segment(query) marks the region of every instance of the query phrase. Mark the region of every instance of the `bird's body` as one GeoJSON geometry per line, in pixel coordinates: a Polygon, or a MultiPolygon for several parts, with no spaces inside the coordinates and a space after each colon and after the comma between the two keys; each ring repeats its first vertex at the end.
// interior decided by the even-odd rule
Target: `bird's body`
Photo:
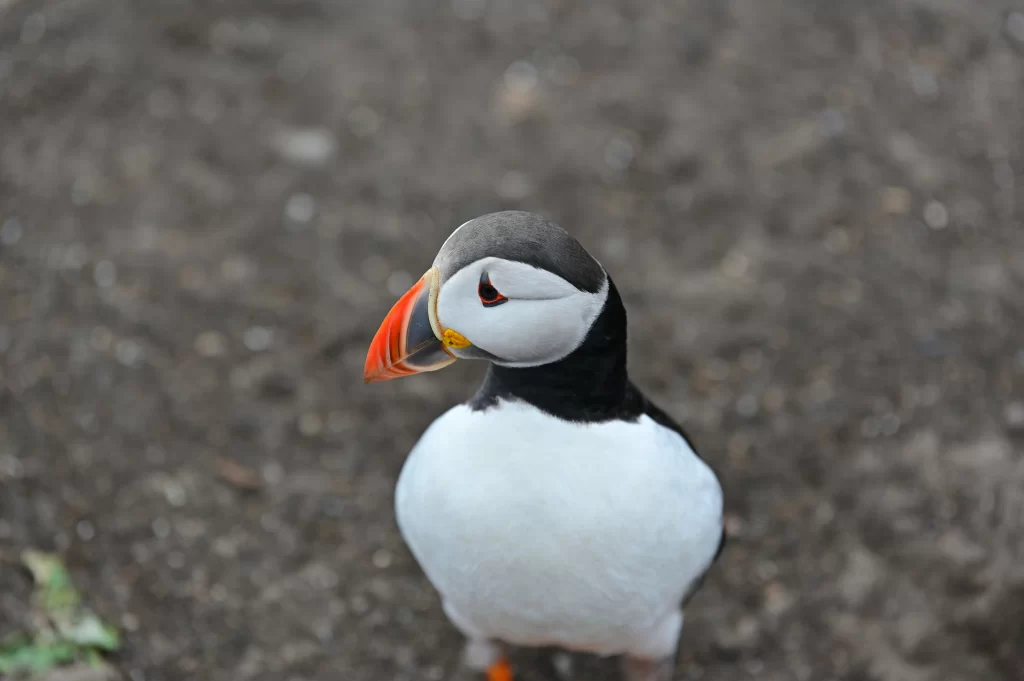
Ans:
{"type": "Polygon", "coordinates": [[[626,371],[626,311],[614,284],[603,268],[565,231],[534,214],[509,212],[487,215],[464,224],[445,242],[431,269],[392,309],[372,344],[364,375],[370,381],[438,369],[458,358],[487,360],[491,366],[481,389],[469,402],[451,409],[430,426],[407,459],[396,490],[396,514],[404,539],[441,597],[450,620],[467,638],[470,664],[488,671],[490,681],[511,679],[500,645],[555,646],[602,655],[623,655],[625,681],[669,681],[683,619],[682,608],[720,552],[724,541],[722,488],[710,467],[698,456],[680,427],[633,386],[626,371]]]}
{"type": "Polygon", "coordinates": [[[552,645],[604,655],[631,653],[659,659],[674,652],[682,621],[680,606],[684,596],[710,565],[721,540],[721,490],[713,473],[680,435],[642,414],[637,419],[584,424],[557,419],[522,401],[503,401],[493,407],[477,410],[467,404],[455,407],[432,424],[407,460],[395,494],[398,522],[407,543],[445,603],[446,612],[467,637],[529,646],[552,645]]]}

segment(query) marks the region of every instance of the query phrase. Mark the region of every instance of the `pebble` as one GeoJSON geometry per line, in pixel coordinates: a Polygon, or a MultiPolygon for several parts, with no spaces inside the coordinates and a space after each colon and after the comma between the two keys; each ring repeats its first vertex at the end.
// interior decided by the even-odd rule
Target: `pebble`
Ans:
{"type": "Polygon", "coordinates": [[[284,480],[285,474],[284,468],[278,462],[270,462],[262,467],[262,475],[264,480],[267,484],[272,486],[278,484],[284,480]]]}
{"type": "Polygon", "coordinates": [[[257,352],[263,352],[270,348],[273,340],[273,330],[266,327],[258,326],[247,328],[243,335],[243,343],[250,351],[257,352]]]}
{"type": "Polygon", "coordinates": [[[1014,11],[1007,16],[1006,23],[1006,30],[1009,36],[1024,48],[1024,12],[1014,11]]]}
{"type": "Polygon", "coordinates": [[[46,18],[44,14],[40,12],[36,12],[29,15],[23,22],[21,27],[20,38],[21,42],[28,44],[35,43],[42,39],[45,34],[47,26],[46,18]]]}
{"type": "Polygon", "coordinates": [[[373,565],[379,569],[386,569],[392,564],[393,560],[392,554],[388,551],[384,549],[379,549],[373,554],[372,559],[373,565]]]}
{"type": "Polygon", "coordinates": [[[194,342],[195,349],[202,357],[215,357],[224,355],[227,350],[227,342],[224,336],[216,331],[205,331],[198,334],[194,342]]]}
{"type": "Polygon", "coordinates": [[[939,91],[939,83],[936,74],[929,68],[919,65],[913,65],[910,69],[910,74],[911,86],[914,92],[923,99],[932,99],[938,95],[939,91]]]}
{"type": "Polygon", "coordinates": [[[118,362],[124,366],[134,368],[142,364],[144,357],[144,348],[137,342],[130,339],[121,339],[116,342],[114,346],[114,355],[118,362]]]}
{"type": "Polygon", "coordinates": [[[307,223],[311,221],[316,213],[316,202],[313,196],[306,193],[299,193],[290,197],[287,202],[285,208],[285,214],[286,218],[294,223],[307,223]]]}
{"type": "Polygon", "coordinates": [[[749,266],[749,258],[743,254],[736,251],[730,251],[721,262],[721,268],[723,273],[730,278],[741,278],[747,273],[749,266]]]}
{"type": "Polygon", "coordinates": [[[764,595],[764,603],[766,611],[772,615],[777,616],[782,614],[792,606],[794,599],[787,589],[780,582],[772,582],[765,588],[764,595]]]}
{"type": "Polygon", "coordinates": [[[910,211],[912,198],[910,192],[904,188],[891,186],[885,188],[882,193],[881,206],[883,212],[887,214],[899,215],[908,213],[910,211]]]}
{"type": "Polygon", "coordinates": [[[108,288],[112,286],[116,283],[117,275],[117,270],[115,264],[108,260],[102,260],[94,266],[93,277],[96,285],[102,288],[108,288]]]}
{"type": "Polygon", "coordinates": [[[539,78],[536,66],[526,61],[517,61],[510,65],[504,73],[497,95],[497,108],[500,113],[511,119],[521,118],[536,108],[539,101],[538,86],[539,78]]]}
{"type": "Polygon", "coordinates": [[[941,230],[946,228],[948,224],[948,212],[945,206],[938,201],[932,200],[927,203],[924,209],[923,216],[926,224],[933,230],[941,230]]]}
{"type": "Polygon", "coordinates": [[[9,217],[0,224],[0,244],[7,246],[12,246],[18,243],[23,234],[23,227],[20,222],[16,217],[9,217]]]}
{"type": "Polygon", "coordinates": [[[154,520],[151,525],[152,530],[157,539],[164,539],[169,536],[171,529],[170,523],[164,518],[161,517],[154,520]]]}
{"type": "Polygon", "coordinates": [[[1004,410],[1004,418],[1008,427],[1011,431],[1018,432],[1024,431],[1024,402],[1017,401],[1007,404],[1004,410]]]}
{"type": "Polygon", "coordinates": [[[167,560],[167,565],[173,569],[179,569],[183,568],[186,562],[184,554],[178,550],[168,553],[167,560]]]}
{"type": "Polygon", "coordinates": [[[557,652],[552,655],[551,661],[556,673],[560,679],[567,681],[571,680],[573,675],[573,661],[572,656],[564,652],[557,652]]]}
{"type": "Polygon", "coordinates": [[[287,129],[279,132],[272,138],[272,145],[279,155],[287,161],[294,164],[314,167],[326,165],[336,154],[337,144],[335,136],[329,129],[318,127],[313,128],[287,129]]]}
{"type": "Polygon", "coordinates": [[[364,138],[369,137],[376,133],[382,124],[382,117],[373,109],[365,105],[360,105],[352,110],[349,114],[348,119],[349,128],[354,135],[359,138],[364,138]]]}
{"type": "Polygon", "coordinates": [[[855,549],[849,554],[846,568],[838,580],[838,585],[840,593],[849,604],[856,606],[862,605],[876,585],[884,577],[883,572],[878,560],[873,554],[864,549],[855,549]]]}
{"type": "Polygon", "coordinates": [[[736,410],[739,415],[745,418],[750,418],[756,415],[759,409],[758,398],[752,394],[745,394],[737,401],[736,410]]]}
{"type": "Polygon", "coordinates": [[[635,156],[635,151],[634,146],[629,140],[624,137],[615,137],[606,145],[604,153],[604,159],[607,166],[615,171],[623,171],[627,169],[632,162],[635,156]]]}
{"type": "Polygon", "coordinates": [[[81,541],[89,541],[95,537],[95,528],[91,522],[87,520],[81,520],[76,525],[76,533],[81,541]]]}
{"type": "Polygon", "coordinates": [[[301,434],[307,437],[312,437],[321,433],[323,428],[323,421],[319,414],[312,412],[306,412],[300,416],[298,427],[301,434]]]}

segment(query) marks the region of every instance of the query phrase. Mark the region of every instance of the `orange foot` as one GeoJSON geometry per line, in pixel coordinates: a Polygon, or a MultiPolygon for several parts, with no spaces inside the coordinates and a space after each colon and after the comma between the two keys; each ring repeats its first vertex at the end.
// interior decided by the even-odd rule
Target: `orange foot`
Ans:
{"type": "Polygon", "coordinates": [[[513,677],[512,668],[507,658],[503,656],[487,669],[487,681],[513,681],[513,677]]]}

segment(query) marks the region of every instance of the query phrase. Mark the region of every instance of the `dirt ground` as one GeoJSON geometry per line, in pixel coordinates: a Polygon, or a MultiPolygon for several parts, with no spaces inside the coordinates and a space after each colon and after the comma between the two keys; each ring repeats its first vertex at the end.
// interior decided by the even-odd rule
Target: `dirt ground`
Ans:
{"type": "MultiPolygon", "coordinates": [[[[632,377],[685,425],[726,484],[731,545],[688,612],[677,679],[945,681],[1024,678],[1024,8],[1013,0],[688,0],[684,2],[212,0],[125,2],[0,0],[0,636],[26,626],[30,578],[16,566],[22,548],[59,550],[92,606],[124,629],[127,644],[114,662],[127,679],[426,681],[457,678],[460,641],[395,530],[392,489],[405,455],[432,418],[470,393],[485,367],[465,362],[437,374],[365,387],[360,380],[365,347],[390,304],[429,264],[447,233],[472,216],[509,207],[543,211],[575,234],[611,271],[630,311],[632,377]]],[[[522,681],[566,678],[545,651],[516,655],[522,681]]],[[[579,657],[570,678],[615,679],[611,662],[579,657]]]]}

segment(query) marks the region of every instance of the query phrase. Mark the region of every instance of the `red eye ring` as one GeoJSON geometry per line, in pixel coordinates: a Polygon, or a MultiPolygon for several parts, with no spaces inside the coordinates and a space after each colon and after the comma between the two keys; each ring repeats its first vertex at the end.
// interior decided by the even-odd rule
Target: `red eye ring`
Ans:
{"type": "Polygon", "coordinates": [[[501,305],[509,300],[497,290],[491,283],[487,272],[482,272],[478,287],[478,294],[482,304],[486,307],[492,307],[501,305]]]}

